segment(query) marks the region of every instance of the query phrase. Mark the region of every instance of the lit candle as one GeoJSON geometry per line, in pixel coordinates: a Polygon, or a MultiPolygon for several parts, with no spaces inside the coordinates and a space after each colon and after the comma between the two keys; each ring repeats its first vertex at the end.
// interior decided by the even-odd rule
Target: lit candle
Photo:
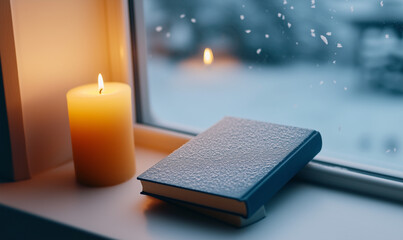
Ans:
{"type": "Polygon", "coordinates": [[[203,56],[203,61],[205,65],[211,65],[214,60],[214,56],[212,50],[209,48],[205,48],[203,56]]]}
{"type": "Polygon", "coordinates": [[[94,84],[84,85],[70,90],[67,94],[68,111],[73,152],[74,165],[77,179],[80,183],[91,186],[103,186],[114,185],[125,181],[129,179],[135,174],[133,129],[131,98],[131,89],[127,84],[112,82],[103,83],[102,74],[98,75],[98,85],[94,84]]]}

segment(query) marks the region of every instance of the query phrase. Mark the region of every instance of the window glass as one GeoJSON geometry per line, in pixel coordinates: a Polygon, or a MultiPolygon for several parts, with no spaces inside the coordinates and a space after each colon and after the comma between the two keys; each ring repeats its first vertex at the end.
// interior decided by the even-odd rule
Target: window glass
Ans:
{"type": "Polygon", "coordinates": [[[403,0],[350,0],[346,1],[332,0],[276,0],[272,1],[218,0],[191,1],[185,0],[146,0],[144,4],[147,46],[148,100],[149,117],[142,120],[147,123],[197,133],[207,128],[225,116],[234,116],[320,130],[323,137],[322,155],[394,170],[403,171],[403,6],[403,0]]]}

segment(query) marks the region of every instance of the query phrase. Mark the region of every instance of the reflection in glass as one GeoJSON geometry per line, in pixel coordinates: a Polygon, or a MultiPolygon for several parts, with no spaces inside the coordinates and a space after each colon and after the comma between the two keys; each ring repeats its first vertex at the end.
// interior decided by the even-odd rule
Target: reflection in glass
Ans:
{"type": "Polygon", "coordinates": [[[334,0],[311,1],[285,0],[266,1],[222,0],[189,1],[183,0],[146,0],[145,5],[145,19],[147,32],[149,97],[152,119],[146,119],[149,123],[196,132],[206,129],[224,116],[228,115],[316,129],[322,133],[324,141],[322,155],[378,166],[394,170],[403,171],[403,13],[403,2],[394,0],[385,1],[365,0],[338,1],[334,0]],[[215,60],[209,65],[204,64],[203,58],[206,47],[211,49],[215,60]]]}

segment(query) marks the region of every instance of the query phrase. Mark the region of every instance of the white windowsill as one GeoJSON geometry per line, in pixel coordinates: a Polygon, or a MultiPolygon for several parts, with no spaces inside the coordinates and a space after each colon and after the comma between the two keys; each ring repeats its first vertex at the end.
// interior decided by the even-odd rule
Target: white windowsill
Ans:
{"type": "MultiPolygon", "coordinates": [[[[141,190],[141,184],[135,177],[164,157],[185,139],[178,136],[167,139],[159,138],[160,142],[168,141],[163,152],[145,146],[152,144],[146,139],[147,131],[136,131],[136,138],[140,139],[136,148],[136,176],[124,183],[116,186],[103,188],[87,188],[75,183],[73,164],[71,162],[22,182],[0,184],[0,204],[4,205],[103,236],[121,239],[255,239],[378,239],[386,237],[390,239],[399,239],[403,234],[401,226],[401,216],[403,216],[403,206],[396,203],[318,186],[300,181],[291,182],[267,204],[267,218],[247,228],[236,229],[211,219],[139,194],[141,190]]],[[[150,137],[151,142],[157,140],[150,137]]]]}

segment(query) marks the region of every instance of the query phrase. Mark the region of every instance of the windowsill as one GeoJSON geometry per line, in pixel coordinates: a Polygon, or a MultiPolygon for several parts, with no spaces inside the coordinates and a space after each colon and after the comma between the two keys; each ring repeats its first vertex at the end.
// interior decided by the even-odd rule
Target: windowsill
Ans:
{"type": "Polygon", "coordinates": [[[47,172],[40,174],[29,180],[12,183],[5,183],[0,185],[0,204],[4,205],[81,229],[107,236],[121,239],[130,236],[146,236],[146,232],[141,233],[141,229],[146,231],[145,224],[146,223],[144,214],[148,204],[154,202],[139,194],[141,190],[141,184],[136,178],[138,174],[144,171],[163,158],[166,154],[141,148],[136,148],[136,176],[126,182],[116,186],[101,188],[89,188],[78,184],[75,180],[73,163],[70,162],[47,172]]]}
{"type": "MultiPolygon", "coordinates": [[[[318,186],[297,180],[290,183],[267,204],[267,217],[259,222],[249,227],[241,229],[236,229],[211,219],[139,194],[141,190],[141,185],[136,177],[168,154],[141,146],[136,146],[136,176],[124,183],[116,186],[103,188],[87,188],[75,183],[73,163],[71,162],[22,182],[0,184],[0,204],[51,220],[63,224],[107,237],[122,239],[190,239],[202,239],[215,238],[232,239],[236,238],[251,239],[255,238],[276,239],[292,239],[296,238],[307,239],[377,239],[387,236],[391,239],[401,237],[403,233],[401,226],[401,216],[403,216],[403,207],[396,203],[391,202],[318,186]]],[[[26,229],[30,226],[19,226],[26,229]]]]}

